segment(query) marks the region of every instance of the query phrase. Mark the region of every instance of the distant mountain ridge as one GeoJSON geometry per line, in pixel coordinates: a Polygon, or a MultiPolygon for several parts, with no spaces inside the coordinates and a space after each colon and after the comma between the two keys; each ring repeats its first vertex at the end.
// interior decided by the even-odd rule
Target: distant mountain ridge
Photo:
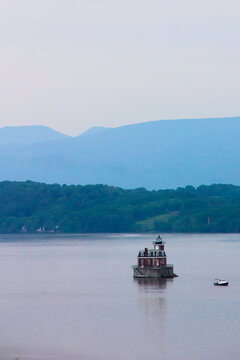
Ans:
{"type": "Polygon", "coordinates": [[[145,187],[151,189],[175,188],[179,186],[219,183],[225,183],[240,184],[240,167],[238,158],[240,153],[240,117],[228,118],[218,118],[167,120],[153,121],[114,128],[94,128],[74,138],[66,136],[56,139],[47,141],[44,146],[34,142],[20,147],[14,146],[6,152],[2,146],[0,157],[0,180],[31,180],[49,183],[72,184],[105,184],[127,188],[145,187]]]}
{"type": "Polygon", "coordinates": [[[25,145],[37,143],[41,142],[58,140],[63,139],[70,138],[70,136],[63,134],[48,127],[44,126],[36,125],[31,126],[7,126],[0,129],[0,146],[5,145],[25,145]]]}

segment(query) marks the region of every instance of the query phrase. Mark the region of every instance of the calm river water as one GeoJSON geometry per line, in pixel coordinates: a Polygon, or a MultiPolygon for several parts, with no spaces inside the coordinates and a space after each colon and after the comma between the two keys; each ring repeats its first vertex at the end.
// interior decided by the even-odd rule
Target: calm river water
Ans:
{"type": "Polygon", "coordinates": [[[133,279],[131,265],[135,264],[138,250],[151,246],[156,235],[115,234],[61,235],[0,235],[0,359],[39,360],[150,360],[154,359],[169,360],[234,360],[240,359],[239,333],[240,329],[240,235],[231,234],[201,235],[165,234],[168,262],[174,264],[174,268],[179,277],[172,280],[160,281],[138,281],[133,279]],[[229,287],[213,287],[214,277],[224,277],[230,281],[229,287]]]}

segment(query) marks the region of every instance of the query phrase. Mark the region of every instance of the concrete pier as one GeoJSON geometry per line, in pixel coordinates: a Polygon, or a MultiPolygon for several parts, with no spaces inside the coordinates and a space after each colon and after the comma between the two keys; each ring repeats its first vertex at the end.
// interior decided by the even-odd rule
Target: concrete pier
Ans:
{"type": "Polygon", "coordinates": [[[135,265],[131,268],[133,268],[133,277],[136,278],[172,278],[177,277],[173,270],[173,265],[168,265],[160,267],[142,267],[135,265]]]}

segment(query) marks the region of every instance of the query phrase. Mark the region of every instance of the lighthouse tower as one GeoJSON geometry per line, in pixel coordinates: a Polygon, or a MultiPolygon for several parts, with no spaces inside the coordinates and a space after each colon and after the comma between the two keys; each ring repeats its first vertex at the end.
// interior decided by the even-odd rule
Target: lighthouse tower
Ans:
{"type": "Polygon", "coordinates": [[[164,242],[160,235],[159,234],[157,238],[154,242],[153,240],[154,249],[151,249],[145,248],[145,250],[139,252],[138,257],[138,264],[141,268],[148,267],[157,267],[157,268],[168,265],[167,264],[167,259],[166,254],[164,249],[165,241],[164,242]]]}
{"type": "Polygon", "coordinates": [[[164,249],[165,243],[160,235],[159,234],[155,241],[153,241],[154,249],[156,253],[155,267],[156,266],[166,266],[167,264],[167,259],[166,254],[164,249]]]}
{"type": "Polygon", "coordinates": [[[145,248],[144,250],[139,251],[138,256],[138,261],[136,266],[133,266],[134,273],[134,277],[172,277],[176,276],[173,271],[173,265],[167,265],[167,259],[165,251],[165,242],[159,234],[155,241],[153,241],[154,248],[152,249],[145,248]]]}

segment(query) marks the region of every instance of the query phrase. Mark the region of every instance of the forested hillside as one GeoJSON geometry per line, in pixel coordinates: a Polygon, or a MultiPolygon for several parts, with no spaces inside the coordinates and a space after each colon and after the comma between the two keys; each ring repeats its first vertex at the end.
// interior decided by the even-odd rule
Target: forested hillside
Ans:
{"type": "Polygon", "coordinates": [[[30,232],[43,231],[78,232],[144,232],[148,231],[163,232],[240,232],[240,187],[231,185],[217,185],[179,188],[175,190],[168,190],[148,191],[143,188],[132,190],[124,190],[120,188],[102,185],[70,186],[54,184],[50,185],[28,181],[24,182],[13,182],[5,181],[0,183],[0,233],[14,233],[24,231],[30,232]]]}

